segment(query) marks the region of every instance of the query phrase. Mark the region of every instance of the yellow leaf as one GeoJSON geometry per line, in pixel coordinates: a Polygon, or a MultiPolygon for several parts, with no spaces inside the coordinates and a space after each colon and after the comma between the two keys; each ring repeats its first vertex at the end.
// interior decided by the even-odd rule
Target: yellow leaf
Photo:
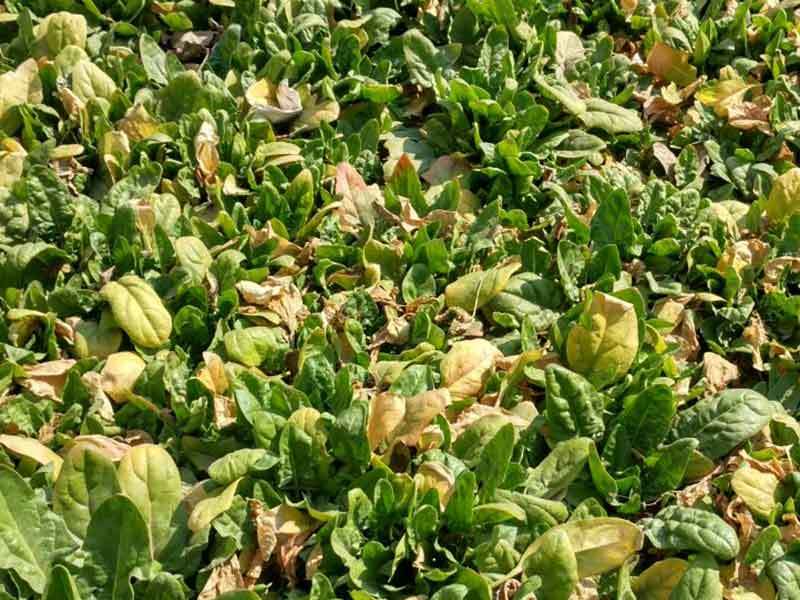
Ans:
{"type": "Polygon", "coordinates": [[[601,292],[593,293],[591,304],[568,334],[567,345],[567,357],[570,368],[582,374],[598,387],[612,383],[627,373],[636,357],[639,342],[638,321],[634,306],[630,303],[601,292]]]}
{"type": "Polygon", "coordinates": [[[689,64],[689,53],[674,49],[667,45],[661,42],[656,42],[648,54],[646,62],[649,72],[666,81],[673,82],[681,86],[687,86],[695,80],[697,75],[697,71],[695,67],[689,64]]]}
{"type": "Polygon", "coordinates": [[[454,399],[458,400],[479,395],[485,383],[493,372],[496,359],[503,355],[491,342],[484,339],[473,339],[456,342],[441,362],[442,385],[448,389],[454,399]]]}
{"type": "Polygon", "coordinates": [[[120,352],[109,355],[101,372],[101,379],[103,391],[117,403],[125,402],[146,365],[143,359],[133,352],[120,352]]]}
{"type": "Polygon", "coordinates": [[[11,453],[18,456],[31,459],[42,465],[53,464],[53,475],[54,479],[58,477],[63,461],[61,457],[36,439],[13,435],[2,434],[0,437],[0,445],[4,446],[11,453]]]}
{"type": "Polygon", "coordinates": [[[671,592],[688,568],[688,563],[684,560],[676,558],[669,558],[655,563],[645,570],[637,577],[633,581],[632,587],[638,600],[669,600],[671,592]]]}
{"type": "Polygon", "coordinates": [[[752,512],[763,517],[768,517],[776,506],[775,493],[780,482],[774,474],[756,469],[746,464],[735,471],[730,484],[734,490],[752,512]]]}
{"type": "Polygon", "coordinates": [[[485,271],[478,271],[466,274],[448,285],[445,290],[445,302],[448,307],[458,307],[468,311],[473,312],[487,304],[498,294],[503,291],[512,275],[522,266],[519,258],[513,258],[505,264],[491,268],[485,271]]]}
{"type": "Polygon", "coordinates": [[[794,167],[781,175],[774,181],[770,194],[764,206],[767,215],[771,221],[778,222],[788,219],[791,215],[800,212],[800,168],[794,167]]]}

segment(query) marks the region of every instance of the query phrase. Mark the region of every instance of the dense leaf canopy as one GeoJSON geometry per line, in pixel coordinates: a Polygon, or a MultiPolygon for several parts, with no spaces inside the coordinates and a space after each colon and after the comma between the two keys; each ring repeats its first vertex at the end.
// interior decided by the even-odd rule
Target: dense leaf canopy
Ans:
{"type": "Polygon", "coordinates": [[[800,3],[793,0],[7,0],[0,8],[0,600],[278,600],[512,600],[798,600],[800,596],[800,424],[800,166],[800,3]]]}

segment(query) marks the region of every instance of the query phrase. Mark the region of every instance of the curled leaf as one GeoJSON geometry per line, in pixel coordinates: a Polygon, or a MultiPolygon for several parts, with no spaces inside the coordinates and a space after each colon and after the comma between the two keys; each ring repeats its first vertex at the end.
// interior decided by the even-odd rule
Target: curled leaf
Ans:
{"type": "Polygon", "coordinates": [[[277,85],[263,79],[248,87],[245,96],[251,107],[251,115],[257,118],[263,118],[274,124],[279,124],[291,120],[302,113],[303,109],[299,93],[289,86],[286,80],[277,85]]]}
{"type": "Polygon", "coordinates": [[[49,448],[36,439],[16,435],[0,434],[0,445],[13,454],[17,456],[30,459],[41,465],[53,464],[53,477],[57,479],[63,463],[63,459],[49,448]]]}

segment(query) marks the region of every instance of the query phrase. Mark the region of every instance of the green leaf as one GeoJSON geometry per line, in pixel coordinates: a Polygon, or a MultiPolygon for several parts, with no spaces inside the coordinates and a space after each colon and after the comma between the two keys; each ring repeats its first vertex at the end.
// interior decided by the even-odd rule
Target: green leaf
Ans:
{"type": "Polygon", "coordinates": [[[559,441],[578,436],[596,439],[602,436],[605,426],[603,418],[604,398],[585,378],[559,365],[549,365],[545,371],[546,389],[546,415],[552,437],[559,441]]]}
{"type": "Polygon", "coordinates": [[[770,401],[760,393],[746,389],[728,389],[710,398],[701,400],[694,405],[678,413],[672,432],[672,438],[696,438],[699,442],[698,450],[713,459],[723,456],[740,444],[754,436],[769,422],[771,417],[782,410],[779,404],[770,401]]]}
{"type": "Polygon", "coordinates": [[[711,512],[695,508],[676,506],[670,506],[660,511],[655,517],[645,520],[645,533],[656,548],[664,550],[707,552],[723,561],[732,560],[739,552],[739,541],[734,529],[720,517],[711,512]]]}
{"type": "Polygon", "coordinates": [[[720,573],[713,558],[706,555],[699,555],[690,562],[689,567],[685,572],[678,583],[669,596],[669,600],[723,600],[723,588],[720,579],[720,573]]]}
{"type": "Polygon", "coordinates": [[[73,578],[64,566],[60,565],[55,565],[50,573],[50,578],[46,589],[43,596],[43,600],[81,600],[81,596],[73,578]]]}
{"type": "Polygon", "coordinates": [[[256,473],[265,471],[278,463],[278,458],[263,449],[250,449],[244,448],[226,455],[213,462],[207,469],[209,475],[218,485],[226,485],[251,473],[256,473]]]}
{"type": "Polygon", "coordinates": [[[529,469],[525,484],[526,491],[534,495],[547,498],[552,498],[565,489],[574,481],[583,469],[589,457],[590,448],[594,444],[590,438],[574,438],[558,443],[552,450],[535,468],[529,469]]]}
{"type": "Polygon", "coordinates": [[[547,330],[558,318],[560,313],[558,311],[563,304],[564,298],[561,288],[556,282],[539,276],[533,273],[525,272],[511,277],[504,289],[493,298],[483,309],[488,313],[498,312],[512,314],[520,321],[528,317],[538,331],[547,330]]]}
{"type": "Polygon", "coordinates": [[[116,495],[105,501],[93,515],[88,527],[83,548],[87,555],[80,577],[94,592],[94,597],[100,600],[134,600],[134,593],[130,578],[141,573],[150,566],[152,555],[148,525],[132,500],[123,495],[116,495]]]}
{"type": "Polygon", "coordinates": [[[578,113],[578,117],[589,129],[597,128],[612,134],[640,132],[643,128],[643,124],[637,112],[633,110],[624,108],[610,102],[597,98],[593,98],[585,101],[585,111],[578,113]]]}
{"type": "Polygon", "coordinates": [[[51,565],[59,558],[69,555],[77,546],[77,542],[69,532],[60,516],[49,510],[44,499],[31,488],[20,475],[5,465],[0,465],[0,569],[12,571],[35,592],[40,593],[44,591],[51,565]]]}
{"type": "Polygon", "coordinates": [[[787,554],[768,564],[767,569],[767,573],[774,584],[778,591],[777,598],[781,600],[796,600],[800,599],[800,558],[795,554],[787,554]]]}
{"type": "Polygon", "coordinates": [[[671,423],[676,412],[676,402],[673,392],[667,385],[658,384],[649,387],[632,398],[626,405],[621,416],[621,421],[632,446],[644,454],[648,454],[657,448],[669,432],[671,423]]]}
{"type": "Polygon", "coordinates": [[[482,491],[485,497],[489,498],[493,496],[495,491],[503,482],[506,476],[516,440],[516,431],[512,423],[507,423],[499,429],[483,449],[476,471],[476,477],[483,487],[482,491]]]}
{"type": "Polygon", "coordinates": [[[167,75],[166,54],[159,46],[151,36],[147,34],[143,34],[139,40],[139,49],[142,65],[150,80],[161,85],[166,85],[168,81],[167,75]]]}
{"type": "Polygon", "coordinates": [[[219,487],[213,490],[205,497],[196,504],[189,517],[188,527],[194,532],[198,532],[209,526],[213,520],[230,508],[233,502],[240,479],[236,479],[225,487],[219,487]]]}
{"type": "Polygon", "coordinates": [[[115,281],[109,282],[101,289],[100,294],[110,305],[115,321],[128,335],[134,343],[145,348],[156,348],[165,344],[169,339],[172,329],[172,319],[159,297],[148,283],[134,275],[126,275],[115,281]]]}
{"type": "Polygon", "coordinates": [[[592,219],[590,231],[592,241],[599,245],[614,244],[621,250],[630,248],[634,241],[634,228],[628,195],[623,189],[614,189],[610,194],[602,198],[597,211],[592,219]]]}
{"type": "Polygon", "coordinates": [[[184,600],[186,597],[184,590],[184,586],[179,579],[175,576],[165,572],[161,572],[154,577],[148,584],[146,594],[148,600],[184,600]]]}
{"type": "Polygon", "coordinates": [[[121,491],[115,466],[109,458],[94,449],[89,445],[79,443],[68,452],[53,491],[53,510],[62,516],[70,530],[81,538],[85,536],[91,516],[103,502],[121,491]]]}
{"type": "Polygon", "coordinates": [[[416,29],[411,29],[402,36],[403,54],[411,80],[425,87],[432,88],[435,84],[435,76],[440,70],[448,68],[453,61],[457,58],[460,52],[460,45],[452,45],[439,50],[423,33],[416,29]]]}
{"type": "Polygon", "coordinates": [[[542,579],[541,592],[544,597],[556,600],[568,600],[576,586],[578,582],[578,563],[567,532],[556,528],[555,530],[542,536],[543,540],[537,547],[537,551],[531,555],[523,564],[525,577],[538,576],[542,579]]]}
{"type": "Polygon", "coordinates": [[[182,495],[180,473],[168,452],[159,446],[148,444],[133,447],[122,459],[119,466],[119,483],[123,493],[131,499],[138,509],[147,524],[151,540],[150,545],[156,558],[166,545],[171,535],[173,514],[181,501],[182,495]]]}
{"type": "Polygon", "coordinates": [[[586,112],[587,108],[586,104],[568,84],[564,83],[551,83],[545,79],[543,75],[539,74],[534,76],[534,80],[539,87],[544,91],[546,95],[560,102],[571,114],[579,116],[586,112]]]}
{"type": "Polygon", "coordinates": [[[678,488],[684,479],[688,467],[699,442],[692,438],[683,438],[660,448],[645,458],[645,467],[643,479],[643,488],[648,497],[654,497],[678,488]]]}

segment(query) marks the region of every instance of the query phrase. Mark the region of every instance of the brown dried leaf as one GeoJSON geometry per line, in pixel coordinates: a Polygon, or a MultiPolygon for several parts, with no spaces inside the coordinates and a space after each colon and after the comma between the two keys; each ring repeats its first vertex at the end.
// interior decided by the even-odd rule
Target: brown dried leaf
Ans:
{"type": "Polygon", "coordinates": [[[296,332],[299,326],[309,313],[303,301],[301,292],[294,284],[291,277],[274,277],[269,277],[262,285],[249,281],[241,281],[236,284],[237,289],[245,302],[251,305],[262,307],[274,316],[273,323],[284,326],[292,335],[296,332]]]}
{"type": "Polygon", "coordinates": [[[234,554],[227,560],[213,568],[211,574],[203,588],[198,596],[197,600],[212,600],[225,593],[245,588],[241,567],[239,561],[238,556],[234,554]]]}
{"type": "Polygon", "coordinates": [[[383,207],[384,203],[382,193],[377,185],[367,185],[359,173],[349,163],[343,162],[336,165],[335,192],[341,203],[334,213],[338,216],[341,230],[355,234],[365,227],[369,227],[374,224],[379,207],[383,207]]]}
{"type": "Polygon", "coordinates": [[[739,378],[739,371],[737,366],[714,353],[710,352],[706,352],[703,356],[703,376],[705,377],[709,391],[717,392],[723,390],[731,383],[735,381],[739,378]]]}
{"type": "Polygon", "coordinates": [[[26,366],[25,371],[27,378],[20,383],[22,385],[38,396],[46,397],[60,402],[60,398],[63,387],[66,382],[67,373],[77,362],[72,359],[61,359],[37,364],[32,366],[26,366]]]}
{"type": "Polygon", "coordinates": [[[764,265],[763,276],[763,284],[766,292],[774,291],[785,269],[788,269],[793,272],[800,272],[800,258],[789,256],[783,256],[771,260],[764,265]]]}

